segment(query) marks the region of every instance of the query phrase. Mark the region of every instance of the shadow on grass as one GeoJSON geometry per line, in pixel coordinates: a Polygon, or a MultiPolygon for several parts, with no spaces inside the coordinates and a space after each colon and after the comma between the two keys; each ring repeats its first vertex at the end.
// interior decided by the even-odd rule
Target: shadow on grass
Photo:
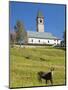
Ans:
{"type": "Polygon", "coordinates": [[[53,47],[56,49],[60,49],[66,51],[66,47],[53,47]]]}

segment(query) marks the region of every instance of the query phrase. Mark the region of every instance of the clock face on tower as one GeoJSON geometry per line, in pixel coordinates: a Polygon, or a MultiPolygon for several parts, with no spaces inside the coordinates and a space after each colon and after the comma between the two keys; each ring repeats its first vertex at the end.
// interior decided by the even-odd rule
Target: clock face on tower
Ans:
{"type": "Polygon", "coordinates": [[[42,18],[38,18],[38,22],[39,24],[43,24],[43,19],[42,18]]]}
{"type": "Polygon", "coordinates": [[[40,23],[42,23],[42,19],[40,19],[40,23]]]}

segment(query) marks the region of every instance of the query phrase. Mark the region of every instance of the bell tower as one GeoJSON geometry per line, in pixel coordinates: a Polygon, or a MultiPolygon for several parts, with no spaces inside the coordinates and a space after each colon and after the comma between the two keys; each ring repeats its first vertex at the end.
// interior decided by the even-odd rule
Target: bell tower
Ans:
{"type": "Polygon", "coordinates": [[[41,11],[39,11],[36,19],[37,25],[37,32],[44,32],[44,16],[43,16],[41,11]]]}

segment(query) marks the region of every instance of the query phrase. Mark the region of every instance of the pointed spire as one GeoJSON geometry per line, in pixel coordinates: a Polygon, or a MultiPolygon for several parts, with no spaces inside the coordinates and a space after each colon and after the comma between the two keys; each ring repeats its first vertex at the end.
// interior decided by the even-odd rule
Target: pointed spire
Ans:
{"type": "Polygon", "coordinates": [[[41,11],[39,9],[37,16],[38,17],[44,17],[41,11]]]}

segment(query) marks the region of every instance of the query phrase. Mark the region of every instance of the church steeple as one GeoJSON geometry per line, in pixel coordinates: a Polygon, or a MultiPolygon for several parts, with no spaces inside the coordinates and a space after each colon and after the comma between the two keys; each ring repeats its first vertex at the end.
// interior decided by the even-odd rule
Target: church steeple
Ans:
{"type": "Polygon", "coordinates": [[[36,23],[37,21],[37,32],[44,32],[44,17],[41,11],[38,11],[37,17],[36,21],[37,19],[36,23]]]}
{"type": "Polygon", "coordinates": [[[41,11],[38,11],[37,17],[41,17],[44,18],[44,17],[41,11]]]}

